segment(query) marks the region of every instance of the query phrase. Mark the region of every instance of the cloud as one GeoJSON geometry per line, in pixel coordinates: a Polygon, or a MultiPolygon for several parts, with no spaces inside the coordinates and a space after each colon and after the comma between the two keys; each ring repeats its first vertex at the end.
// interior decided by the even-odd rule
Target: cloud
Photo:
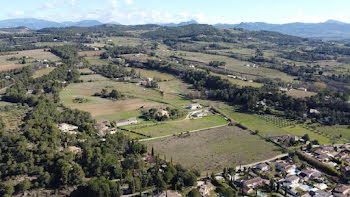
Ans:
{"type": "Polygon", "coordinates": [[[133,0],[126,0],[126,3],[129,5],[133,4],[133,0]]]}
{"type": "Polygon", "coordinates": [[[16,10],[14,11],[9,13],[8,16],[11,18],[18,18],[26,16],[25,15],[24,11],[20,10],[16,10]]]}
{"type": "Polygon", "coordinates": [[[71,0],[71,5],[74,6],[76,5],[77,0],[71,0]]]}
{"type": "Polygon", "coordinates": [[[41,7],[44,9],[51,9],[55,8],[57,4],[57,0],[53,0],[45,2],[43,6],[41,7]]]}

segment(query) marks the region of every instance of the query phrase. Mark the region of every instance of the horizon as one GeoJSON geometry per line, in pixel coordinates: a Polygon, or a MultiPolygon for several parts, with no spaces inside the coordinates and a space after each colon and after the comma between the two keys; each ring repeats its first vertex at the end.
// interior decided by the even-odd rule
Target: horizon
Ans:
{"type": "Polygon", "coordinates": [[[286,0],[282,2],[270,0],[263,0],[234,1],[224,0],[214,3],[208,0],[200,1],[196,0],[189,2],[182,0],[175,2],[166,2],[158,0],[150,0],[146,2],[141,0],[102,0],[102,2],[97,2],[90,0],[39,0],[34,3],[22,0],[13,0],[12,2],[3,2],[3,11],[0,15],[0,20],[30,18],[52,21],[60,23],[70,21],[74,22],[86,20],[96,20],[105,23],[109,23],[116,22],[125,25],[179,23],[194,20],[201,24],[216,24],[220,23],[229,24],[237,24],[243,22],[261,22],[273,24],[284,24],[297,22],[306,23],[321,23],[330,20],[335,20],[350,24],[350,15],[346,8],[350,6],[350,2],[344,0],[340,0],[336,3],[326,0],[311,0],[306,2],[301,0],[286,0]]]}
{"type": "Polygon", "coordinates": [[[196,20],[194,19],[190,19],[186,21],[173,22],[155,23],[125,24],[119,23],[118,21],[104,22],[99,21],[101,20],[93,19],[84,19],[76,21],[61,21],[63,22],[58,21],[41,18],[9,18],[11,19],[6,19],[0,20],[0,21],[15,20],[25,20],[29,19],[36,20],[42,20],[50,22],[53,22],[61,24],[68,23],[77,23],[85,21],[94,21],[98,22],[102,24],[107,24],[122,25],[126,26],[139,25],[162,25],[175,24],[194,22],[192,23],[211,25],[221,25],[219,24],[225,25],[223,24],[230,25],[237,25],[243,23],[262,23],[276,25],[284,25],[296,23],[301,23],[308,24],[306,23],[313,24],[320,24],[330,22],[337,22],[346,24],[350,24],[350,23],[334,19],[327,19],[326,21],[316,22],[303,22],[297,21],[285,23],[272,23],[261,21],[240,22],[234,23],[221,23],[221,22],[213,24],[205,23],[200,23],[196,20]]]}

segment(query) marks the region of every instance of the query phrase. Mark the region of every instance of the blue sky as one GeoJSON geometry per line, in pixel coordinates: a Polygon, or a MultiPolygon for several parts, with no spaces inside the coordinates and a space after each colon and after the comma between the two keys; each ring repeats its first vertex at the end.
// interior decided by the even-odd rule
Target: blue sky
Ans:
{"type": "Polygon", "coordinates": [[[210,23],[208,24],[223,23],[256,22],[283,23],[296,22],[323,22],[329,19],[335,19],[350,23],[350,0],[214,0],[113,0],[2,0],[1,7],[0,19],[19,18],[25,18],[29,17],[52,20],[57,22],[68,21],[74,21],[92,19],[99,20],[102,22],[118,22],[124,24],[136,24],[155,23],[178,22],[194,19],[201,23],[210,23]]]}

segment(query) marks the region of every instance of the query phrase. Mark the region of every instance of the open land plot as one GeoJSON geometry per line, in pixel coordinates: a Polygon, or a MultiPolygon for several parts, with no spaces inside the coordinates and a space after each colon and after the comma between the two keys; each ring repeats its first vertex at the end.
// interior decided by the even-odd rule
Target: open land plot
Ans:
{"type": "Polygon", "coordinates": [[[8,64],[6,65],[0,65],[0,72],[2,71],[6,71],[14,69],[21,68],[28,66],[28,64],[8,64]]]}
{"type": "Polygon", "coordinates": [[[304,98],[311,97],[317,95],[317,93],[308,91],[296,90],[297,89],[292,89],[286,93],[288,95],[294,98],[304,98]]]}
{"type": "Polygon", "coordinates": [[[38,60],[45,61],[43,60],[54,61],[58,61],[59,59],[58,57],[53,54],[49,52],[47,52],[41,49],[37,49],[35,50],[31,50],[17,51],[8,53],[1,55],[0,56],[0,71],[4,71],[13,69],[20,68],[30,65],[30,62],[34,60],[38,60]],[[26,57],[33,58],[28,60],[27,59],[27,64],[20,64],[18,60],[13,61],[9,61],[10,57],[11,59],[13,57],[19,58],[26,57]]]}
{"type": "Polygon", "coordinates": [[[217,128],[199,132],[193,133],[186,137],[180,137],[176,136],[143,142],[150,150],[153,146],[156,154],[165,155],[168,159],[172,158],[175,163],[181,163],[184,167],[189,168],[197,169],[201,171],[203,176],[208,172],[218,172],[227,167],[233,167],[259,161],[271,158],[281,153],[275,148],[275,146],[245,132],[236,127],[231,127],[227,126],[225,127],[217,128]]]}
{"type": "Polygon", "coordinates": [[[95,56],[91,56],[89,57],[85,57],[85,58],[90,64],[95,65],[108,65],[109,63],[109,61],[105,59],[100,59],[100,57],[95,56]]]}
{"type": "Polygon", "coordinates": [[[211,73],[212,75],[219,76],[224,79],[226,79],[230,81],[232,83],[242,87],[247,87],[247,86],[260,88],[261,87],[264,85],[261,83],[252,82],[240,80],[238,79],[229,78],[228,76],[220,74],[215,73],[211,73]]]}
{"type": "Polygon", "coordinates": [[[19,106],[15,105],[7,104],[4,103],[5,106],[9,106],[10,108],[10,110],[2,110],[2,112],[0,114],[5,125],[5,130],[18,131],[20,126],[23,124],[23,120],[28,112],[32,109],[31,108],[24,106],[19,106]]]}
{"type": "Polygon", "coordinates": [[[196,119],[187,120],[171,121],[166,122],[152,126],[138,128],[133,126],[125,127],[127,128],[134,131],[150,136],[154,137],[158,137],[176,134],[182,133],[190,131],[204,129],[217,126],[228,124],[228,123],[225,119],[218,115],[209,115],[209,116],[196,119]]]}
{"type": "Polygon", "coordinates": [[[335,138],[339,138],[340,140],[345,142],[348,143],[350,142],[350,127],[348,126],[343,125],[339,125],[335,126],[320,126],[315,129],[321,132],[331,136],[335,138]]]}
{"type": "Polygon", "coordinates": [[[99,50],[101,51],[84,51],[78,52],[78,55],[81,56],[89,57],[94,56],[99,56],[106,51],[102,50],[99,50]]]}
{"type": "Polygon", "coordinates": [[[84,75],[80,76],[80,79],[84,81],[83,82],[99,81],[105,81],[109,79],[102,76],[103,75],[95,74],[90,74],[88,75],[84,75]]]}
{"type": "Polygon", "coordinates": [[[49,47],[56,46],[62,46],[70,43],[60,42],[37,42],[39,43],[35,43],[35,46],[41,47],[45,47],[45,46],[49,47]]]}
{"type": "Polygon", "coordinates": [[[65,106],[90,112],[97,120],[115,120],[124,119],[132,117],[138,117],[142,115],[140,109],[141,107],[146,109],[151,107],[172,106],[180,109],[192,102],[180,96],[166,93],[162,93],[158,90],[144,88],[133,83],[121,82],[113,81],[102,76],[94,74],[95,75],[84,75],[80,78],[85,82],[71,84],[62,90],[60,94],[61,101],[65,106]],[[96,93],[101,92],[102,89],[106,89],[109,91],[116,89],[128,97],[123,100],[113,101],[108,99],[92,96],[96,93]],[[82,98],[88,100],[83,103],[74,103],[74,98],[82,98]],[[91,80],[94,82],[87,82],[91,80]]]}
{"type": "Polygon", "coordinates": [[[3,55],[0,56],[1,64],[4,59],[6,60],[12,57],[15,57],[20,58],[24,56],[32,57],[33,58],[39,60],[45,60],[56,61],[60,60],[60,58],[50,52],[45,51],[42,49],[36,49],[34,50],[29,50],[10,52],[9,54],[3,55]]]}
{"type": "Polygon", "coordinates": [[[211,55],[202,53],[192,52],[188,52],[182,51],[180,56],[181,57],[189,60],[196,61],[208,64],[211,61],[223,61],[227,63],[225,68],[232,71],[236,72],[240,74],[243,74],[251,76],[250,78],[262,77],[275,78],[280,78],[281,80],[288,81],[293,81],[293,77],[279,71],[267,68],[260,67],[256,68],[246,66],[247,64],[251,64],[253,63],[238,60],[224,56],[216,55],[211,55]]]}
{"type": "Polygon", "coordinates": [[[298,136],[302,136],[306,134],[308,134],[312,140],[317,140],[322,144],[329,144],[331,139],[328,138],[317,133],[311,131],[303,127],[303,125],[296,124],[294,125],[288,126],[281,128],[276,125],[275,124],[264,119],[260,118],[257,115],[237,112],[232,107],[230,108],[223,108],[221,109],[224,113],[235,121],[241,124],[254,131],[257,130],[264,136],[268,137],[273,136],[284,135],[289,134],[298,136]]]}
{"type": "Polygon", "coordinates": [[[95,72],[88,68],[84,68],[82,69],[77,69],[79,73],[88,73],[92,74],[95,72]]]}
{"type": "Polygon", "coordinates": [[[47,67],[49,68],[45,68],[35,71],[33,75],[33,78],[37,78],[48,74],[51,72],[56,68],[53,67],[47,67]]]}
{"type": "Polygon", "coordinates": [[[118,46],[136,46],[140,45],[145,42],[145,41],[139,38],[127,37],[109,37],[105,40],[108,44],[108,40],[109,40],[113,41],[111,42],[118,46]]]}
{"type": "Polygon", "coordinates": [[[136,73],[141,75],[141,77],[145,77],[156,78],[163,80],[161,81],[166,81],[170,80],[175,79],[175,76],[173,75],[168,74],[153,70],[149,70],[136,68],[128,68],[129,72],[131,69],[135,69],[136,73]]]}
{"type": "Polygon", "coordinates": [[[132,83],[122,82],[113,81],[108,79],[109,80],[91,82],[77,83],[71,84],[67,87],[61,92],[61,98],[64,103],[69,105],[73,104],[71,100],[77,97],[82,96],[90,98],[95,101],[90,103],[97,103],[109,101],[108,99],[104,99],[97,97],[91,96],[96,93],[101,92],[102,89],[106,89],[110,91],[113,89],[119,90],[122,94],[129,96],[133,98],[141,98],[146,100],[157,101],[162,101],[162,96],[160,92],[152,89],[147,89],[136,85],[132,83]]]}
{"type": "Polygon", "coordinates": [[[164,82],[160,82],[158,83],[160,90],[167,93],[180,94],[185,94],[190,93],[194,91],[195,90],[191,89],[191,85],[186,83],[185,83],[179,79],[172,79],[174,80],[164,82]]]}

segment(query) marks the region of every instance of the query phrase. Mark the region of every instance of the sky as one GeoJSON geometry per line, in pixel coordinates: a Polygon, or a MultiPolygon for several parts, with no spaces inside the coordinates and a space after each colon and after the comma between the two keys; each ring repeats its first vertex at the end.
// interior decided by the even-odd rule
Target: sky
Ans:
{"type": "Polygon", "coordinates": [[[117,22],[128,25],[133,24],[166,23],[175,23],[192,20],[208,24],[225,23],[234,24],[242,22],[265,22],[277,24],[295,22],[323,22],[330,19],[338,20],[350,23],[350,0],[1,0],[1,7],[0,20],[16,18],[33,18],[44,19],[58,22],[88,20],[98,20],[105,23],[112,22],[117,22]]]}

